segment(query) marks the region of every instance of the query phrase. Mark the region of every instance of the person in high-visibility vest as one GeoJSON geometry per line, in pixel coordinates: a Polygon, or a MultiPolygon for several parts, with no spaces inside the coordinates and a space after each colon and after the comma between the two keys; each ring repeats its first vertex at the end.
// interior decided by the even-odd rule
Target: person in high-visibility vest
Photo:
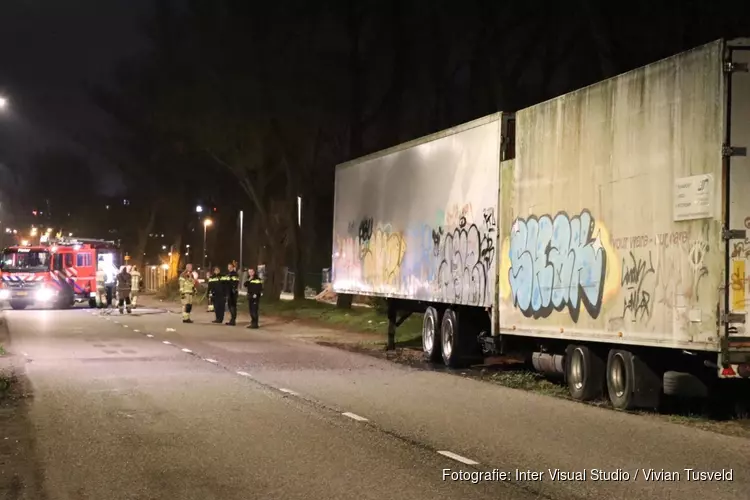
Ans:
{"type": "Polygon", "coordinates": [[[239,293],[239,278],[234,263],[230,263],[228,266],[228,273],[222,278],[225,284],[226,290],[227,306],[230,313],[230,320],[225,324],[232,326],[236,325],[237,311],[237,304],[239,293]]]}
{"type": "Polygon", "coordinates": [[[213,295],[211,291],[212,290],[211,283],[217,281],[213,279],[216,273],[215,271],[219,268],[217,267],[214,268],[214,273],[208,272],[206,274],[206,281],[208,282],[207,303],[207,312],[215,312],[215,308],[213,295]]]}
{"type": "Polygon", "coordinates": [[[188,263],[185,270],[179,277],[179,285],[182,307],[182,315],[183,323],[193,323],[190,317],[190,314],[192,310],[193,300],[196,290],[198,284],[192,270],[192,264],[188,263]]]}
{"type": "Polygon", "coordinates": [[[103,268],[99,268],[96,273],[96,300],[98,308],[103,308],[106,303],[106,289],[105,285],[107,274],[103,268]]]}
{"type": "Polygon", "coordinates": [[[132,276],[128,271],[128,266],[122,266],[120,272],[117,277],[118,307],[120,314],[124,314],[126,309],[129,315],[132,310],[131,306],[132,276]]]}
{"type": "Polygon", "coordinates": [[[248,274],[248,279],[244,284],[247,291],[247,295],[251,319],[251,323],[247,328],[255,329],[259,328],[259,304],[263,289],[262,281],[255,275],[255,271],[253,269],[249,269],[248,274]]]}
{"type": "Polygon", "coordinates": [[[133,308],[137,308],[137,301],[140,290],[142,285],[141,274],[137,269],[136,265],[132,265],[130,270],[130,274],[132,279],[132,283],[130,296],[131,300],[131,304],[133,308]]]}
{"type": "Polygon", "coordinates": [[[215,313],[215,319],[213,323],[222,324],[224,318],[226,303],[226,289],[224,277],[221,272],[220,268],[216,266],[209,280],[208,287],[208,295],[213,304],[211,306],[215,313]]]}

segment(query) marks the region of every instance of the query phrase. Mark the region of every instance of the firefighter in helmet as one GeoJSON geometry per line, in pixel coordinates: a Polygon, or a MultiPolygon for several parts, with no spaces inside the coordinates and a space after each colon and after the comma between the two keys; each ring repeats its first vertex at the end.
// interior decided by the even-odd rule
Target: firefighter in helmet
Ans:
{"type": "Polygon", "coordinates": [[[182,315],[183,323],[193,323],[190,317],[190,314],[192,310],[193,300],[196,290],[198,284],[192,269],[192,264],[188,263],[186,266],[185,271],[179,276],[179,285],[182,307],[182,315]]]}
{"type": "Polygon", "coordinates": [[[129,266],[122,266],[118,275],[117,278],[118,306],[120,314],[124,314],[126,307],[128,315],[132,312],[131,305],[131,299],[130,295],[132,290],[132,276],[129,271],[129,266]]]}
{"type": "Polygon", "coordinates": [[[106,290],[105,281],[106,283],[107,274],[103,267],[103,261],[99,261],[97,270],[96,275],[96,300],[98,308],[103,308],[106,303],[106,290]]]}

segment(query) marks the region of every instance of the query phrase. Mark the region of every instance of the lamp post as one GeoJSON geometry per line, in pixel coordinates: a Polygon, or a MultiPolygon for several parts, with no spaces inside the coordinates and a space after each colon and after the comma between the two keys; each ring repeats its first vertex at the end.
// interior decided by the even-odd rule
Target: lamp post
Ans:
{"type": "Polygon", "coordinates": [[[207,228],[212,224],[212,220],[208,218],[206,218],[203,222],[204,229],[203,242],[203,250],[202,267],[205,271],[206,261],[206,255],[207,247],[206,249],[207,233],[207,228]]]}
{"type": "Polygon", "coordinates": [[[239,213],[239,227],[240,231],[239,260],[239,273],[242,274],[243,270],[243,218],[244,214],[242,210],[239,213]]]}

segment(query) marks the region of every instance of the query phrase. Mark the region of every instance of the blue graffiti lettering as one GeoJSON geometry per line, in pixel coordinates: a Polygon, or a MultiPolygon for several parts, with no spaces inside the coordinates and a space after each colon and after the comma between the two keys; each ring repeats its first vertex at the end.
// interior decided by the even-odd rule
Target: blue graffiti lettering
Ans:
{"type": "Polygon", "coordinates": [[[594,227],[593,218],[588,210],[583,210],[580,215],[571,218],[564,212],[558,212],[553,221],[549,215],[544,215],[539,218],[516,219],[511,230],[509,279],[514,303],[526,317],[543,318],[550,316],[553,310],[561,311],[567,307],[573,322],[578,322],[581,302],[591,318],[597,318],[601,310],[606,268],[606,255],[598,234],[593,235],[594,227]]]}

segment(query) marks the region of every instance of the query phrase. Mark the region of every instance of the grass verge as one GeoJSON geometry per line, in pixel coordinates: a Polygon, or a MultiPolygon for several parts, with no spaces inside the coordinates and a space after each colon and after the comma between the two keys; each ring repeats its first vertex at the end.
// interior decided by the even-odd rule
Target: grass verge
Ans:
{"type": "MultiPolygon", "coordinates": [[[[346,330],[353,333],[376,333],[382,335],[382,339],[374,342],[370,340],[363,341],[363,346],[384,346],[387,339],[387,319],[385,313],[376,308],[366,308],[354,307],[350,309],[339,309],[334,305],[306,299],[293,301],[281,300],[275,302],[261,303],[261,315],[266,315],[314,322],[326,327],[346,330]]],[[[402,348],[421,347],[421,315],[414,314],[396,329],[396,338],[397,346],[402,348]]]]}

